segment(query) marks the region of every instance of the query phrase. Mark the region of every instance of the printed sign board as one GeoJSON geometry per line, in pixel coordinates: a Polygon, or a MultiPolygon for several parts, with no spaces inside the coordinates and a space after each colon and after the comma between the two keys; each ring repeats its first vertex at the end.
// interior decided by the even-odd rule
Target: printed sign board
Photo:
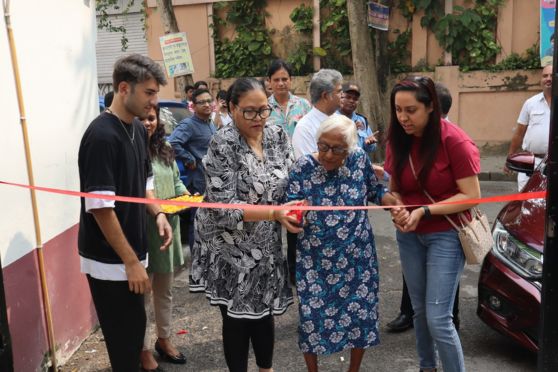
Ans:
{"type": "Polygon", "coordinates": [[[166,72],[169,78],[190,74],[194,72],[193,64],[186,35],[186,33],[181,33],[169,34],[160,37],[160,44],[161,48],[166,72]]]}

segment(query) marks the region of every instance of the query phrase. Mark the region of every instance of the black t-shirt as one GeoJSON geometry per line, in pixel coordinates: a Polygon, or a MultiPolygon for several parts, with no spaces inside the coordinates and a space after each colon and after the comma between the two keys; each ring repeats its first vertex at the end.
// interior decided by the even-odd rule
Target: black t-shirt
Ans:
{"type": "MultiPolygon", "coordinates": [[[[145,197],[147,177],[151,175],[151,167],[147,150],[147,133],[140,120],[134,119],[132,126],[122,124],[116,116],[105,112],[101,114],[89,125],[82,138],[80,145],[78,159],[80,182],[80,188],[81,192],[111,191],[120,196],[145,197]],[[133,143],[129,137],[134,137],[133,143]]],[[[85,203],[82,197],[78,242],[79,254],[84,257],[105,263],[117,264],[123,262],[106,240],[93,215],[85,211],[85,203]]],[[[146,211],[145,204],[129,203],[116,201],[114,210],[123,230],[124,234],[140,260],[145,259],[147,250],[146,223],[146,211]]]]}

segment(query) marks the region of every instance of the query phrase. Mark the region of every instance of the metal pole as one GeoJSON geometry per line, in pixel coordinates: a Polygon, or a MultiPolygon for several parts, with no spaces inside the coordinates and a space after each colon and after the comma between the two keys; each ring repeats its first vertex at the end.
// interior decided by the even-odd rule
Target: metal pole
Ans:
{"type": "MultiPolygon", "coordinates": [[[[51,309],[46,278],[39,218],[38,207],[35,190],[30,189],[30,193],[35,231],[36,243],[36,252],[38,261],[43,303],[47,332],[49,351],[51,362],[51,368],[56,371],[57,365],[55,350],[55,342],[51,309]]],[[[9,10],[9,0],[4,0],[4,13],[13,71],[20,115],[20,122],[22,130],[25,150],[28,179],[31,186],[35,186],[33,171],[25,111],[19,68],[15,44],[9,10]]]]}
{"type": "MultiPolygon", "coordinates": [[[[543,372],[558,371],[558,318],[555,314],[558,314],[558,238],[556,234],[556,224],[558,220],[558,116],[556,112],[558,105],[558,47],[554,47],[553,67],[551,113],[548,158],[546,168],[547,179],[546,218],[542,290],[542,302],[540,320],[540,328],[538,366],[538,371],[543,372]]],[[[557,36],[556,27],[554,34],[555,41],[557,36]]]]}

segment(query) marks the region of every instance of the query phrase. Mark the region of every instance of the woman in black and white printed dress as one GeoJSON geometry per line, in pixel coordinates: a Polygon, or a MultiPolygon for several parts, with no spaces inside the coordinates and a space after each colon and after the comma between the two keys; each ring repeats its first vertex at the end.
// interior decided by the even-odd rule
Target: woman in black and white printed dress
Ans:
{"type": "MultiPolygon", "coordinates": [[[[212,305],[219,305],[223,319],[223,342],[226,361],[230,371],[246,371],[249,345],[251,340],[259,371],[271,370],[272,366],[274,327],[273,315],[283,314],[293,301],[292,291],[287,282],[287,271],[286,262],[281,250],[281,224],[294,233],[301,232],[295,217],[287,216],[288,210],[202,209],[198,210],[196,218],[196,239],[192,255],[192,276],[191,291],[204,291],[212,305]]],[[[263,87],[256,79],[241,78],[232,85],[228,93],[228,105],[233,118],[233,124],[222,128],[214,135],[203,161],[207,185],[205,201],[211,203],[275,205],[283,199],[287,182],[289,169],[294,160],[287,133],[279,126],[264,123],[271,112],[263,87]]]]}

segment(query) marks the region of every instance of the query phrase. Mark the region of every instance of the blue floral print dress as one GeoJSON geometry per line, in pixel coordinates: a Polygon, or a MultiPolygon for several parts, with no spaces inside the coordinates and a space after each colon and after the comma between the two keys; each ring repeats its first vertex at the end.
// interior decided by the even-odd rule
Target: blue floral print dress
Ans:
{"type": "MultiPolygon", "coordinates": [[[[345,211],[308,211],[304,230],[298,237],[296,264],[296,278],[299,301],[299,346],[303,353],[330,354],[349,348],[365,348],[378,344],[378,293],[379,273],[373,234],[366,209],[345,211]]],[[[311,205],[352,206],[367,205],[368,200],[379,204],[386,190],[376,179],[369,158],[360,148],[349,154],[343,166],[333,171],[326,171],[312,155],[307,155],[297,160],[290,173],[287,195],[288,200],[307,200],[311,205]]]]}

